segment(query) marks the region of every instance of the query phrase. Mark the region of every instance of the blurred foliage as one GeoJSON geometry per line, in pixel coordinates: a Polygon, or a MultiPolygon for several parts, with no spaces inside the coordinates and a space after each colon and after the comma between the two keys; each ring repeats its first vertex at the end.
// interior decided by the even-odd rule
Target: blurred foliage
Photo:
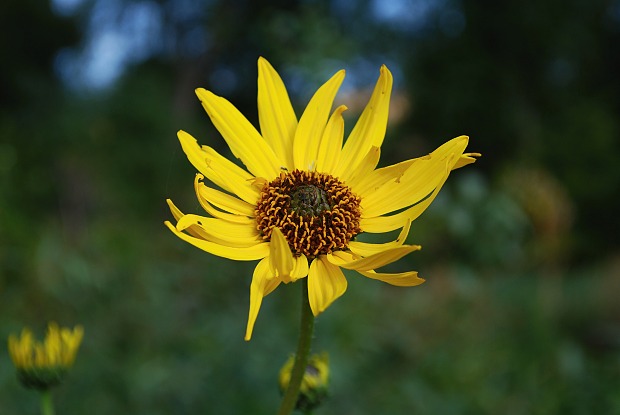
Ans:
{"type": "MultiPolygon", "coordinates": [[[[103,414],[273,413],[278,401],[277,372],[295,346],[298,315],[297,285],[282,287],[264,302],[252,342],[243,342],[252,266],[208,256],[176,239],[161,224],[170,217],[164,200],[169,196],[186,212],[200,212],[191,187],[194,174],[174,135],[182,128],[220,151],[229,153],[192,93],[200,85],[227,97],[256,124],[256,58],[265,55],[284,76],[299,115],[311,92],[338,68],[349,70],[341,96],[349,107],[348,128],[366,101],[381,64],[386,62],[396,75],[392,114],[381,165],[424,154],[448,139],[463,133],[471,136],[470,149],[485,155],[477,164],[455,172],[433,206],[414,224],[409,240],[425,247],[395,266],[399,269],[418,269],[428,282],[415,289],[399,289],[350,275],[349,292],[318,319],[315,351],[329,350],[333,383],[322,413],[455,414],[571,414],[616,413],[620,407],[620,311],[616,298],[620,288],[620,265],[618,245],[620,198],[620,120],[620,4],[617,0],[522,2],[405,1],[195,1],[120,2],[83,1],[73,13],[57,14],[41,2],[12,0],[1,3],[0,132],[0,338],[26,325],[43,330],[49,320],[85,326],[85,340],[67,382],[56,390],[57,412],[103,414]],[[106,7],[119,13],[113,21],[123,22],[123,13],[137,5],[149,5],[163,23],[150,40],[155,47],[129,63],[121,77],[107,89],[76,88],[79,76],[59,73],[59,52],[86,52],[94,15],[106,7]]],[[[34,394],[19,388],[7,352],[0,354],[0,413],[37,413],[34,394]]]]}

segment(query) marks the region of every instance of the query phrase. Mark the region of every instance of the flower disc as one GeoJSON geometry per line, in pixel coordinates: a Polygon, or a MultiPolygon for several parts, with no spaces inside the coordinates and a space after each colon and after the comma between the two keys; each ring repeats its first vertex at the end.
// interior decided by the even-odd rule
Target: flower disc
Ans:
{"type": "Polygon", "coordinates": [[[278,227],[286,238],[293,254],[297,256],[302,254],[309,258],[313,258],[339,250],[344,250],[351,239],[361,232],[359,224],[361,215],[360,204],[361,199],[351,192],[350,188],[330,174],[295,170],[287,173],[282,172],[280,176],[263,187],[256,209],[257,228],[264,240],[270,240],[273,227],[278,227]]]}

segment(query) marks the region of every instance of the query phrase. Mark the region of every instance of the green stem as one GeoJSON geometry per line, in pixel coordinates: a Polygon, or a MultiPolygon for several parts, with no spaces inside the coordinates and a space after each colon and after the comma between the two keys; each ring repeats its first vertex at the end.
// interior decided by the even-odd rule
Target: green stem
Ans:
{"type": "Polygon", "coordinates": [[[49,388],[45,390],[41,391],[41,414],[44,415],[54,415],[54,409],[53,405],[51,392],[49,388]]]}
{"type": "Polygon", "coordinates": [[[288,387],[283,397],[279,410],[278,415],[290,415],[295,408],[304,374],[306,370],[311,345],[314,322],[314,316],[309,305],[307,277],[302,280],[302,292],[301,315],[300,332],[297,350],[293,367],[288,387]]]}

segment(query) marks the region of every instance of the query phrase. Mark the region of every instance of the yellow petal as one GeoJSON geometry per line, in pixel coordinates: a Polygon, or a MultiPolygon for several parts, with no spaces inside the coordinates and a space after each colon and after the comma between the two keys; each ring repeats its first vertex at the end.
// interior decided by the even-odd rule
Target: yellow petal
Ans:
{"type": "Polygon", "coordinates": [[[413,164],[403,174],[399,179],[392,181],[386,183],[374,191],[363,197],[361,203],[362,217],[367,218],[378,216],[411,206],[418,203],[429,195],[437,186],[443,177],[443,167],[441,162],[437,162],[433,160],[424,160],[413,164]]]}
{"type": "Polygon", "coordinates": [[[209,187],[201,183],[196,189],[199,197],[204,199],[211,204],[212,204],[223,210],[236,215],[240,215],[252,217],[255,215],[255,205],[252,205],[235,197],[217,190],[209,187]]]}
{"type": "Polygon", "coordinates": [[[406,287],[412,286],[416,286],[422,284],[425,280],[418,277],[418,273],[416,271],[412,271],[400,273],[377,273],[374,271],[356,271],[364,276],[373,279],[379,280],[395,286],[406,287]]]}
{"type": "MultiPolygon", "coordinates": [[[[443,144],[432,152],[430,154],[431,158],[443,159],[447,159],[452,155],[457,154],[459,157],[463,155],[464,150],[468,144],[469,140],[469,136],[461,135],[450,140],[443,144]]],[[[479,154],[477,153],[468,153],[471,154],[479,154]]]]}
{"type": "Polygon", "coordinates": [[[361,204],[363,216],[367,218],[378,216],[416,204],[428,196],[436,188],[443,178],[447,159],[452,161],[449,166],[450,170],[462,154],[467,145],[468,139],[465,135],[448,142],[432,153],[430,158],[416,161],[396,180],[390,181],[364,197],[361,204]]]}
{"type": "Polygon", "coordinates": [[[356,254],[350,251],[337,251],[332,254],[328,254],[328,260],[332,260],[332,262],[337,265],[341,263],[351,262],[362,258],[362,256],[356,254]]]}
{"type": "Polygon", "coordinates": [[[356,169],[348,172],[344,172],[341,177],[346,184],[353,189],[355,188],[357,184],[370,174],[371,174],[377,165],[380,157],[380,147],[371,147],[371,148],[366,156],[357,166],[356,169]]]}
{"type": "Polygon", "coordinates": [[[254,271],[250,289],[250,303],[248,321],[246,330],[245,339],[247,342],[251,339],[253,328],[261,306],[263,298],[276,289],[281,282],[279,278],[272,278],[269,267],[269,259],[264,257],[257,265],[254,271]]]}
{"type": "Polygon", "coordinates": [[[344,104],[335,109],[326,126],[319,145],[316,166],[316,170],[320,172],[332,173],[333,170],[339,162],[343,139],[344,131],[344,120],[342,114],[347,108],[344,104]]]}
{"type": "MultiPolygon", "coordinates": [[[[202,194],[201,188],[205,186],[202,182],[203,177],[201,174],[197,174],[194,181],[195,192],[196,192],[198,201],[203,208],[207,212],[214,217],[232,222],[238,223],[242,223],[246,224],[255,223],[255,219],[251,217],[223,212],[217,209],[208,202],[202,194]]],[[[178,217],[174,217],[178,220],[178,217]]]]}
{"type": "Polygon", "coordinates": [[[308,261],[304,254],[300,254],[300,257],[294,257],[294,265],[293,270],[291,274],[291,281],[295,281],[299,279],[307,276],[309,268],[308,261]]]}
{"type": "Polygon", "coordinates": [[[313,260],[310,266],[308,276],[308,286],[309,300],[312,311],[315,316],[319,315],[322,312],[335,300],[346,292],[347,285],[347,281],[340,268],[327,261],[326,256],[319,256],[313,260]]]}
{"type": "Polygon", "coordinates": [[[421,247],[417,245],[406,245],[387,249],[384,251],[362,258],[354,260],[346,260],[339,251],[327,255],[327,259],[333,264],[343,268],[359,271],[367,271],[376,269],[396,261],[411,252],[421,249],[421,247]]]}
{"type": "Polygon", "coordinates": [[[284,167],[290,170],[293,169],[293,139],[297,125],[297,120],[285,87],[280,77],[268,61],[261,56],[258,61],[258,109],[259,119],[262,135],[284,167]]]}
{"type": "Polygon", "coordinates": [[[294,138],[293,149],[294,167],[301,170],[315,170],[319,145],[328,119],[335,96],[345,76],[345,71],[341,70],[320,87],[311,99],[300,119],[294,138]]]}
{"type": "Polygon", "coordinates": [[[275,227],[272,230],[270,244],[270,263],[272,274],[282,279],[283,282],[291,282],[291,276],[294,266],[294,259],[287,240],[279,228],[275,227]]]}
{"type": "MultiPolygon", "coordinates": [[[[412,163],[420,159],[412,159],[392,165],[380,168],[373,171],[364,177],[360,177],[359,181],[351,185],[353,191],[357,195],[363,198],[365,197],[379,188],[384,184],[391,180],[397,180],[410,167],[412,163]]],[[[424,158],[430,158],[430,155],[429,155],[424,158]]]]}
{"type": "Polygon", "coordinates": [[[222,156],[213,149],[207,146],[200,147],[197,143],[195,138],[183,131],[179,131],[177,135],[182,146],[183,150],[194,167],[212,182],[225,190],[235,194],[245,201],[252,204],[256,204],[261,190],[252,185],[253,176],[229,160],[222,156]]]}
{"type": "Polygon", "coordinates": [[[429,197],[425,199],[421,202],[397,214],[389,216],[383,216],[368,218],[361,217],[360,222],[360,226],[365,232],[374,233],[382,233],[391,231],[400,228],[405,220],[413,221],[423,213],[434,200],[450,174],[450,167],[454,163],[449,159],[446,163],[444,174],[442,179],[429,197]]]}
{"type": "Polygon", "coordinates": [[[23,361],[21,350],[19,346],[19,341],[17,337],[13,334],[9,335],[8,344],[9,354],[15,366],[19,368],[24,366],[23,361]]]}
{"type": "Polygon", "coordinates": [[[408,235],[410,228],[411,220],[407,220],[402,228],[400,233],[396,240],[390,242],[377,244],[375,243],[370,243],[355,241],[350,241],[348,245],[349,250],[358,256],[367,257],[376,254],[391,248],[403,245],[408,235]]]}
{"type": "Polygon", "coordinates": [[[214,218],[210,218],[192,214],[188,214],[180,218],[177,223],[176,228],[179,232],[191,227],[198,227],[202,232],[202,239],[222,245],[233,247],[247,247],[257,245],[263,241],[256,227],[253,223],[245,224],[236,223],[214,218]]]}
{"type": "MultiPolygon", "coordinates": [[[[204,239],[206,236],[202,229],[197,226],[190,226],[185,230],[193,236],[199,238],[204,239]]],[[[185,215],[178,209],[170,199],[166,199],[167,203],[170,209],[173,216],[177,221],[185,215]]]]}
{"type": "Polygon", "coordinates": [[[174,204],[171,199],[166,199],[167,204],[168,204],[172,214],[175,219],[176,220],[180,219],[184,214],[174,204]]]}
{"type": "Polygon", "coordinates": [[[210,178],[210,170],[207,161],[207,156],[197,143],[197,140],[185,131],[181,130],[177,132],[177,136],[181,144],[183,150],[191,164],[199,171],[206,176],[210,178]]]}
{"type": "Polygon", "coordinates": [[[244,261],[261,259],[269,255],[269,243],[264,242],[248,247],[231,247],[225,246],[212,242],[192,237],[178,230],[168,221],[164,223],[173,233],[181,239],[191,244],[204,251],[212,254],[218,256],[234,260],[239,260],[244,261]]]}
{"type": "Polygon", "coordinates": [[[381,147],[386,132],[389,109],[389,104],[391,93],[393,80],[390,72],[384,64],[380,70],[380,75],[369,102],[365,108],[343,147],[340,162],[334,172],[337,177],[348,171],[354,170],[361,161],[366,155],[372,146],[381,147]]]}
{"type": "Polygon", "coordinates": [[[481,153],[463,153],[452,169],[453,170],[466,166],[466,165],[474,163],[476,161],[476,157],[481,157],[481,153]]]}
{"type": "Polygon", "coordinates": [[[230,191],[246,202],[254,206],[257,204],[263,184],[258,183],[266,183],[259,178],[250,178],[242,182],[237,177],[229,176],[223,171],[215,171],[214,173],[224,185],[223,189],[234,189],[230,191]]]}
{"type": "Polygon", "coordinates": [[[199,87],[196,93],[215,126],[225,139],[233,154],[242,161],[251,173],[258,177],[262,177],[270,180],[278,176],[280,169],[280,162],[270,147],[247,119],[227,100],[199,87]]]}
{"type": "Polygon", "coordinates": [[[31,332],[27,328],[23,328],[19,338],[11,333],[9,340],[9,353],[14,364],[18,368],[26,368],[32,366],[32,358],[33,336],[31,332]]]}

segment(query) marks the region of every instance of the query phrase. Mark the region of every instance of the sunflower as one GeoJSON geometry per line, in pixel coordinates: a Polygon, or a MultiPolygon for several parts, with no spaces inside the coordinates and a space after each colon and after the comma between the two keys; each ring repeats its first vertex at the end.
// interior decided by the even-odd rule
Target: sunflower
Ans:
{"type": "Polygon", "coordinates": [[[281,77],[263,57],[258,59],[258,109],[260,132],[227,100],[199,87],[196,93],[205,110],[233,153],[247,167],[243,169],[208,146],[202,146],[188,133],[179,130],[178,138],[189,160],[198,171],[194,184],[198,200],[209,216],[182,213],[171,201],[167,201],[177,223],[164,222],[168,228],[181,239],[211,254],[234,260],[247,261],[260,260],[254,269],[250,290],[250,306],[245,339],[249,341],[263,298],[283,283],[289,283],[307,277],[309,302],[314,316],[318,315],[346,291],[347,281],[341,269],[353,270],[366,277],[397,286],[415,286],[425,281],[415,272],[383,273],[376,270],[421,247],[404,244],[412,223],[432,202],[452,170],[474,162],[479,153],[464,153],[469,138],[465,136],[454,138],[427,155],[377,169],[381,145],[385,136],[393,78],[387,67],[383,66],[369,102],[343,145],[345,105],[339,106],[331,113],[334,98],[345,76],[345,70],[339,71],[316,91],[298,121],[281,77]],[[382,233],[400,229],[397,239],[384,243],[371,243],[354,240],[361,232],[382,233]]]}

